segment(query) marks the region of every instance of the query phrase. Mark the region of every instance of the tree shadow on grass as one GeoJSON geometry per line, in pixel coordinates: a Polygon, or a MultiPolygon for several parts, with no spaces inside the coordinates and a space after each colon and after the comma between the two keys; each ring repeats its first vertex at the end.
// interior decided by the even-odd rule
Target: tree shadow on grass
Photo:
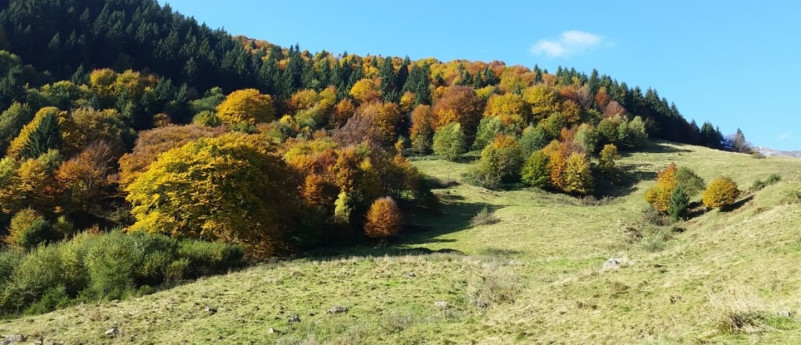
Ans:
{"type": "Polygon", "coordinates": [[[421,208],[415,208],[405,214],[405,224],[401,234],[389,239],[385,242],[364,238],[355,244],[336,246],[321,246],[308,252],[303,257],[317,259],[328,259],[359,256],[393,256],[420,255],[438,253],[450,253],[463,254],[461,251],[449,248],[434,250],[420,246],[425,244],[454,242],[457,240],[439,238],[444,235],[469,229],[471,225],[471,219],[485,207],[492,213],[500,207],[483,203],[476,203],[462,202],[463,198],[454,198],[443,202],[438,209],[434,210],[421,208]]]}
{"type": "Polygon", "coordinates": [[[754,199],[754,195],[751,195],[738,201],[730,205],[721,208],[722,213],[723,212],[734,212],[738,210],[745,205],[754,199]]]}
{"type": "Polygon", "coordinates": [[[687,153],[692,152],[691,150],[678,148],[668,145],[668,142],[658,141],[653,141],[643,147],[638,148],[634,151],[623,150],[620,154],[625,157],[628,157],[635,153],[687,153]]]}
{"type": "Polygon", "coordinates": [[[604,175],[595,176],[596,185],[595,194],[597,198],[609,197],[613,198],[622,197],[629,195],[637,190],[636,185],[643,181],[656,179],[657,173],[652,171],[642,170],[643,165],[637,164],[630,164],[620,167],[624,170],[615,176],[611,177],[604,175]]]}

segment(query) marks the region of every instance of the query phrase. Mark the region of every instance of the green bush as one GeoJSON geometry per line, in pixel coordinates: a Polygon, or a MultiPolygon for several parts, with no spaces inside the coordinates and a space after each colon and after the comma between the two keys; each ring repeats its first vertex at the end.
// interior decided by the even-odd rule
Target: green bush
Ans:
{"type": "Polygon", "coordinates": [[[193,117],[192,122],[199,125],[203,125],[211,127],[216,127],[221,125],[221,121],[216,115],[213,111],[202,111],[193,117]]]}
{"type": "Polygon", "coordinates": [[[5,287],[11,279],[12,275],[21,262],[23,258],[23,254],[17,251],[0,251],[0,291],[5,291],[5,287]]]}
{"type": "Polygon", "coordinates": [[[244,250],[241,246],[192,240],[179,241],[166,236],[141,232],[128,235],[116,230],[103,235],[79,234],[70,240],[47,246],[41,245],[27,253],[14,250],[0,251],[0,315],[15,315],[21,312],[30,313],[46,312],[71,303],[75,299],[87,301],[102,299],[119,299],[127,296],[148,294],[155,291],[154,286],[227,271],[244,265],[244,250]]]}
{"type": "Polygon", "coordinates": [[[684,167],[679,167],[676,176],[677,186],[683,188],[689,197],[693,197],[704,190],[706,188],[706,184],[704,180],[700,177],[692,170],[688,168],[684,167]]]}
{"type": "Polygon", "coordinates": [[[244,265],[244,251],[243,247],[237,245],[227,244],[220,242],[208,242],[192,240],[187,240],[180,243],[179,254],[180,256],[189,260],[189,265],[185,273],[187,278],[194,278],[206,275],[223,273],[232,268],[237,268],[244,265]]]}
{"type": "Polygon", "coordinates": [[[70,303],[70,299],[65,286],[63,285],[58,285],[46,291],[40,299],[25,309],[24,314],[29,315],[43,314],[69,305],[70,303]]]}
{"type": "Polygon", "coordinates": [[[20,312],[28,305],[37,301],[50,289],[59,285],[66,285],[59,250],[56,246],[41,246],[28,253],[14,271],[8,284],[0,296],[0,310],[7,312],[20,312]]]}

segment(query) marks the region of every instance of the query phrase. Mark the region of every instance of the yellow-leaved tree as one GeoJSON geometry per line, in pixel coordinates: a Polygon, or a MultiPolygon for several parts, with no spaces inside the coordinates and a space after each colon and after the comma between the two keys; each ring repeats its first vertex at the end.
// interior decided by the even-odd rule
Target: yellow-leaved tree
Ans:
{"type": "Polygon", "coordinates": [[[232,92],[216,108],[217,117],[224,123],[231,125],[239,124],[244,122],[253,125],[262,122],[269,122],[273,120],[275,116],[275,111],[273,105],[272,96],[265,94],[261,94],[257,89],[245,89],[232,92]]]}
{"type": "Polygon", "coordinates": [[[132,212],[137,221],[128,230],[167,234],[176,237],[186,237],[243,244],[251,256],[260,257],[284,254],[293,248],[293,238],[303,237],[298,222],[304,218],[304,207],[298,195],[299,181],[268,140],[252,135],[231,133],[213,138],[203,138],[164,153],[125,190],[129,193],[126,199],[132,204],[132,212]]]}
{"type": "Polygon", "coordinates": [[[645,192],[645,201],[649,202],[655,210],[663,213],[667,212],[669,204],[670,197],[678,183],[677,174],[678,169],[674,162],[667,167],[657,173],[657,184],[645,192]]]}
{"type": "Polygon", "coordinates": [[[721,208],[725,208],[733,204],[736,200],[740,193],[737,185],[730,177],[722,176],[710,182],[707,188],[702,195],[702,200],[705,207],[709,208],[713,208],[717,207],[721,208]]]}

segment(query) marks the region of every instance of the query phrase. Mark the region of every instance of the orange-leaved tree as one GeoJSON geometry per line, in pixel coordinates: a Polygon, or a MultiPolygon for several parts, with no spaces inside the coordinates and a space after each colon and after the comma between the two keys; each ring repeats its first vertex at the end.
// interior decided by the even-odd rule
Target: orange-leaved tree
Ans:
{"type": "Polygon", "coordinates": [[[367,220],[364,227],[365,233],[368,237],[375,238],[386,238],[397,234],[401,231],[402,225],[402,216],[395,201],[390,197],[384,197],[374,201],[367,214],[367,220]]]}

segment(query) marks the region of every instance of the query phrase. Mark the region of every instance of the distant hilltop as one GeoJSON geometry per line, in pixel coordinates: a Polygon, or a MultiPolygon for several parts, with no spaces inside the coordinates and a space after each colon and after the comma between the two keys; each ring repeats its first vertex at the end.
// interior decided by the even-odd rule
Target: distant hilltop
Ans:
{"type": "Polygon", "coordinates": [[[775,150],[770,148],[764,147],[756,147],[753,149],[765,156],[770,157],[786,157],[801,158],[801,151],[785,151],[775,150]]]}

